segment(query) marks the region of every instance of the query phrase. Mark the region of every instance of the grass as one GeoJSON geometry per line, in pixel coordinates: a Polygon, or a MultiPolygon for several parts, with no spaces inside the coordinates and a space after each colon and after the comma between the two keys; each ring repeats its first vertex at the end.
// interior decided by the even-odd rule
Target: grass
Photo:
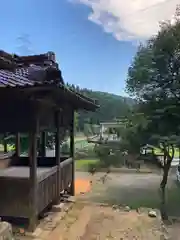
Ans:
{"type": "MultiPolygon", "coordinates": [[[[142,195],[142,197],[140,193],[140,196],[136,197],[132,200],[131,198],[128,198],[126,201],[129,206],[134,209],[136,209],[140,207],[154,208],[158,209],[160,206],[160,197],[158,189],[157,192],[153,194],[150,196],[147,194],[142,195]]],[[[172,188],[167,188],[166,193],[166,199],[167,211],[168,211],[170,215],[180,215],[179,207],[180,195],[180,189],[175,187],[170,187],[172,188]],[[177,210],[178,208],[178,212],[177,210]]]]}
{"type": "Polygon", "coordinates": [[[89,164],[98,164],[99,160],[100,159],[78,159],[80,160],[76,160],[76,170],[86,170],[88,168],[89,164]]]}
{"type": "MultiPolygon", "coordinates": [[[[154,150],[155,154],[158,154],[156,155],[161,154],[163,153],[160,148],[156,148],[155,146],[154,150]]],[[[179,151],[177,147],[175,150],[175,152],[174,157],[177,158],[179,158],[179,151]]]]}

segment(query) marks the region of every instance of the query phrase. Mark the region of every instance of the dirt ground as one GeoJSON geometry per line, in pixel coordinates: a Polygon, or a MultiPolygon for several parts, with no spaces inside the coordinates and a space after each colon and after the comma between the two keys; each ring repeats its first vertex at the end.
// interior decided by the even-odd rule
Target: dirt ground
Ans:
{"type": "MultiPolygon", "coordinates": [[[[52,240],[98,240],[123,239],[152,240],[171,239],[176,240],[180,239],[179,224],[177,221],[176,224],[168,226],[163,225],[160,219],[158,208],[159,208],[159,193],[158,191],[161,178],[159,174],[110,174],[105,180],[103,185],[103,174],[101,173],[94,176],[90,176],[85,173],[78,173],[76,177],[78,180],[76,183],[76,202],[73,208],[66,216],[59,225],[50,235],[47,239],[52,240]],[[148,216],[149,209],[155,209],[158,213],[156,218],[152,218],[148,216]],[[127,205],[129,209],[127,212],[127,205]]],[[[179,202],[180,200],[180,193],[178,188],[175,183],[175,174],[170,174],[167,191],[168,193],[168,203],[167,207],[168,211],[171,216],[180,216],[179,202]]]]}
{"type": "Polygon", "coordinates": [[[157,240],[164,239],[160,224],[157,218],[151,218],[145,213],[138,213],[134,210],[127,212],[120,210],[115,210],[110,207],[104,207],[93,205],[79,204],[75,204],[72,210],[67,214],[65,218],[61,223],[59,227],[52,232],[50,240],[78,240],[76,239],[85,240],[107,240],[120,239],[127,240],[131,239],[144,240],[157,240]]]}
{"type": "MultiPolygon", "coordinates": [[[[78,173],[78,178],[87,179],[92,182],[91,190],[85,194],[81,194],[77,196],[78,201],[83,201],[99,203],[105,203],[111,205],[117,204],[118,205],[127,205],[134,209],[141,207],[148,208],[159,209],[160,205],[160,200],[159,189],[161,178],[161,176],[153,173],[149,174],[139,174],[133,173],[109,174],[105,181],[103,185],[102,180],[103,174],[101,173],[96,175],[92,177],[86,176],[85,173],[78,173]]],[[[171,173],[168,180],[167,191],[167,208],[169,215],[180,217],[180,210],[179,206],[180,198],[180,187],[176,185],[175,177],[175,173],[171,173]]]]}
{"type": "Polygon", "coordinates": [[[113,239],[124,240],[130,239],[131,240],[161,240],[165,239],[180,240],[180,210],[179,206],[180,198],[180,188],[175,182],[175,173],[170,174],[167,190],[167,209],[171,220],[169,225],[165,225],[161,222],[158,208],[160,203],[159,194],[159,185],[161,180],[161,176],[157,174],[130,174],[126,173],[116,174],[109,174],[104,181],[103,177],[104,173],[95,174],[93,177],[86,173],[76,173],[76,201],[73,206],[73,207],[49,234],[42,235],[36,240],[109,240],[113,239]],[[153,218],[148,216],[148,211],[154,209],[157,213],[157,217],[153,218]]]}

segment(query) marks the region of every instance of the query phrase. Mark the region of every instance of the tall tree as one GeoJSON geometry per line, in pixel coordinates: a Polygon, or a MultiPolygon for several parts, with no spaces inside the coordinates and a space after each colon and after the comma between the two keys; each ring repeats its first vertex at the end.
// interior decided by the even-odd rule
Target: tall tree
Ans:
{"type": "Polygon", "coordinates": [[[164,154],[163,173],[163,178],[160,185],[161,189],[162,203],[161,208],[162,218],[167,218],[165,203],[165,188],[167,183],[168,175],[172,160],[174,156],[174,147],[180,132],[180,32],[179,9],[177,9],[176,20],[173,24],[170,22],[163,23],[159,32],[156,36],[152,38],[144,45],[140,46],[134,59],[132,64],[129,69],[128,76],[126,84],[128,92],[133,95],[138,99],[140,108],[139,111],[143,112],[147,122],[146,133],[150,132],[146,141],[152,142],[160,147],[164,154]]]}

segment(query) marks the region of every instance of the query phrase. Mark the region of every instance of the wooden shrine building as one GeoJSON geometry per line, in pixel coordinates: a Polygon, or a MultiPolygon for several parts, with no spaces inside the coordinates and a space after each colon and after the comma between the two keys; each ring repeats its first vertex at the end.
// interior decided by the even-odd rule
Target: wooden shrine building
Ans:
{"type": "Polygon", "coordinates": [[[64,191],[69,191],[70,195],[74,195],[74,111],[79,110],[94,111],[98,106],[93,100],[71,90],[65,86],[61,73],[55,59],[55,54],[51,52],[45,54],[29,56],[21,56],[13,55],[0,51],[0,134],[4,134],[8,133],[16,135],[16,147],[15,154],[10,157],[4,154],[0,157],[0,217],[24,218],[29,220],[29,229],[34,230],[36,226],[38,217],[41,212],[53,203],[57,202],[64,191]],[[55,133],[55,157],[46,157],[45,131],[50,131],[55,133]],[[60,156],[60,144],[64,137],[68,129],[70,133],[70,156],[60,156]],[[20,133],[26,133],[29,137],[29,152],[27,157],[20,155],[20,133]],[[37,138],[41,135],[41,154],[38,156],[37,138]]]}

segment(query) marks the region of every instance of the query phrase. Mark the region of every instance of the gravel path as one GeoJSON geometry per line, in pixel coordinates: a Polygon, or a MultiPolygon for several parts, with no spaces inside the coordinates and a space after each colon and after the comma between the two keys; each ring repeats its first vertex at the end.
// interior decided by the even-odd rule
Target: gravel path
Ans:
{"type": "MultiPolygon", "coordinates": [[[[78,196],[78,199],[84,201],[89,201],[110,204],[124,205],[128,205],[135,209],[139,207],[158,208],[160,204],[159,191],[159,187],[161,179],[161,175],[155,174],[144,174],[130,173],[122,174],[124,173],[114,174],[109,174],[104,184],[101,182],[103,174],[101,173],[96,174],[92,177],[87,173],[77,173],[76,176],[78,178],[89,178],[90,181],[92,181],[92,188],[91,192],[83,195],[78,196]]],[[[169,177],[167,189],[167,195],[168,201],[167,208],[171,215],[180,215],[179,203],[180,201],[180,190],[176,183],[175,178],[175,174],[172,172],[169,177]]]]}

